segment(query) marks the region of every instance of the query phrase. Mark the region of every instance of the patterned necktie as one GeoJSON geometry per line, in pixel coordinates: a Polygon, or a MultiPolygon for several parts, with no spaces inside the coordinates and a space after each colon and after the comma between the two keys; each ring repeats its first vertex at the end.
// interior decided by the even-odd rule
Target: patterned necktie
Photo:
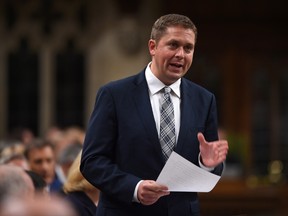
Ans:
{"type": "Polygon", "coordinates": [[[170,97],[170,93],[171,89],[169,87],[165,87],[164,89],[165,91],[163,95],[163,99],[162,104],[160,108],[160,142],[165,159],[167,160],[172,152],[175,145],[176,140],[175,131],[175,126],[174,111],[173,104],[170,97]]]}

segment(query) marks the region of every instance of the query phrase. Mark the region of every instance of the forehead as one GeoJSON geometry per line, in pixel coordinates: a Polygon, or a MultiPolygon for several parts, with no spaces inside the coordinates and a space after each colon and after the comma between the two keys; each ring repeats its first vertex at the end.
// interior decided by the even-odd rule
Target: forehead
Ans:
{"type": "Polygon", "coordinates": [[[40,156],[45,157],[43,156],[47,157],[47,156],[49,157],[54,155],[53,149],[49,146],[43,146],[45,147],[31,149],[29,153],[29,157],[32,158],[38,157],[40,156]]]}
{"type": "Polygon", "coordinates": [[[186,43],[195,44],[195,34],[193,30],[192,29],[188,29],[181,26],[170,26],[172,27],[168,27],[163,35],[160,40],[177,40],[182,41],[186,43]]]}

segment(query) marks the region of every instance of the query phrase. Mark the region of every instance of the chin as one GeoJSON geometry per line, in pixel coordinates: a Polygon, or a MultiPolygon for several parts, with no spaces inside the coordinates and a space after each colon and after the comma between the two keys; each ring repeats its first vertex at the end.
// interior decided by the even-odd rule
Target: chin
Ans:
{"type": "Polygon", "coordinates": [[[178,73],[173,72],[173,73],[170,77],[171,82],[173,79],[175,83],[175,81],[176,81],[183,76],[184,73],[180,72],[182,73],[176,72],[178,73]]]}

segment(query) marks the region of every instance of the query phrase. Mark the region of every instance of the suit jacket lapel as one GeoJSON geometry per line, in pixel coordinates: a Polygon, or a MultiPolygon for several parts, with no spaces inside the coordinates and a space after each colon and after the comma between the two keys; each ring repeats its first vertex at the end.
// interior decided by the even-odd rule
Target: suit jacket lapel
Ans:
{"type": "Polygon", "coordinates": [[[136,106],[143,124],[148,136],[152,143],[155,143],[155,147],[157,151],[158,151],[162,154],[155,122],[151,105],[148,90],[149,92],[147,83],[145,79],[145,74],[143,70],[138,76],[136,76],[135,84],[136,84],[134,91],[132,92],[136,106]]]}
{"type": "Polygon", "coordinates": [[[195,112],[193,112],[193,104],[191,104],[191,101],[193,101],[193,99],[188,87],[185,79],[182,79],[181,84],[181,118],[180,127],[177,145],[176,150],[177,152],[181,152],[185,143],[185,141],[187,142],[186,138],[187,134],[189,131],[189,125],[194,124],[190,121],[192,120],[192,122],[195,118],[195,112]]]}

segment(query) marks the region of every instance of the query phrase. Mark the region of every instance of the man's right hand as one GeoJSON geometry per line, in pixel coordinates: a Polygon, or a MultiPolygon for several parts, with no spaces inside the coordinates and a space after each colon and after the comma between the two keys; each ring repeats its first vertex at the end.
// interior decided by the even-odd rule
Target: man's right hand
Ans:
{"type": "Polygon", "coordinates": [[[160,197],[165,196],[170,194],[170,193],[167,186],[161,185],[152,180],[145,180],[140,183],[137,193],[138,200],[139,200],[141,204],[146,205],[151,205],[155,203],[160,197]]]}

